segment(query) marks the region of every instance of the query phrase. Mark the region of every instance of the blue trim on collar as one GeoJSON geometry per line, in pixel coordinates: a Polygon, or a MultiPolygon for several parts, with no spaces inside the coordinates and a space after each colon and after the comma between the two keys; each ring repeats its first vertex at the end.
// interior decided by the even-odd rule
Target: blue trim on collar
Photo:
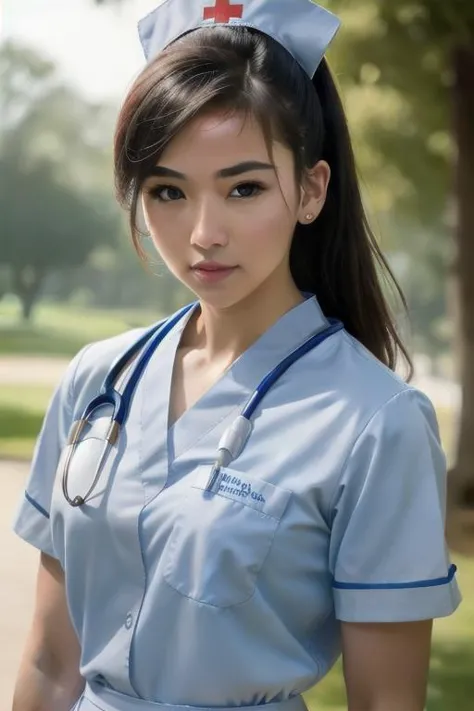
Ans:
{"type": "Polygon", "coordinates": [[[48,519],[50,518],[50,516],[46,510],[42,507],[29,495],[27,491],[25,491],[25,497],[29,503],[35,507],[42,515],[48,519]]]}
{"type": "Polygon", "coordinates": [[[372,584],[368,583],[348,583],[333,581],[332,587],[336,589],[353,590],[361,590],[384,589],[388,590],[395,589],[422,588],[444,585],[450,583],[454,577],[457,569],[456,565],[452,564],[446,577],[432,579],[419,581],[400,583],[376,583],[372,584]]]}

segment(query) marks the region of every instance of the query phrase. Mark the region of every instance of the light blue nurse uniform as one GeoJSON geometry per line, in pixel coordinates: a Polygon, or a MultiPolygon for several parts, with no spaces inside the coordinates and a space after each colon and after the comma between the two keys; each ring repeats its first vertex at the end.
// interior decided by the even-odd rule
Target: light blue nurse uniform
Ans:
{"type": "MultiPolygon", "coordinates": [[[[263,704],[293,711],[304,708],[300,695],[328,672],[340,653],[340,621],[365,622],[411,621],[450,615],[461,601],[444,537],[446,474],[435,415],[428,399],[381,364],[349,334],[340,331],[292,366],[269,392],[254,415],[252,434],[242,454],[226,469],[217,494],[204,493],[220,438],[264,376],[301,343],[328,324],[314,296],[286,314],[237,360],[193,407],[168,429],[169,392],[176,351],[188,316],[169,333],[148,365],[133,399],[129,419],[91,500],[83,508],[71,508],[62,495],[59,461],[70,426],[98,391],[113,362],[143,333],[136,331],[90,345],[74,358],[50,405],[36,449],[32,469],[14,527],[23,539],[59,560],[65,571],[70,614],[82,648],[81,671],[88,683],[85,695],[76,707],[82,711],[145,711],[183,705],[219,708],[263,704]]],[[[100,412],[73,459],[69,484],[70,496],[87,492],[109,420],[100,412]]]]}

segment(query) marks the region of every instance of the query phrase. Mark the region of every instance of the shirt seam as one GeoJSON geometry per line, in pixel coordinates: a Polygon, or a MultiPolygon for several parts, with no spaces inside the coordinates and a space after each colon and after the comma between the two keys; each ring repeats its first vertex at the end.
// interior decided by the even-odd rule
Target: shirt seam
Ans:
{"type": "Polygon", "coordinates": [[[342,333],[351,349],[368,362],[376,366],[386,374],[388,375],[393,382],[403,388],[400,392],[403,392],[407,389],[415,389],[396,374],[395,371],[390,368],[373,355],[361,342],[356,339],[348,332],[345,329],[342,333]]]}

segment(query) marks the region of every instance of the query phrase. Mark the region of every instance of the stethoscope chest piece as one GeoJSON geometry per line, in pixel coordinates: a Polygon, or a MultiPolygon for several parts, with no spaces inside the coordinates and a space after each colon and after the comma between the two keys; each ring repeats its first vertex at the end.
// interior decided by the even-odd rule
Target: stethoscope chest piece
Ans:
{"type": "MultiPolygon", "coordinates": [[[[83,507],[96,487],[104,464],[111,447],[116,444],[120,431],[120,425],[115,418],[116,414],[115,411],[103,441],[103,446],[99,461],[95,469],[94,479],[87,492],[84,496],[77,495],[72,498],[69,493],[69,478],[72,458],[77,448],[81,443],[81,438],[87,426],[92,423],[89,419],[89,415],[74,423],[72,427],[68,443],[68,450],[64,464],[62,480],[63,495],[72,508],[78,508],[83,507]]],[[[89,407],[91,413],[99,408],[97,406],[92,409],[91,408],[94,402],[89,407]]],[[[97,400],[102,399],[101,395],[97,400]]],[[[100,405],[105,404],[101,401],[100,405]]]]}

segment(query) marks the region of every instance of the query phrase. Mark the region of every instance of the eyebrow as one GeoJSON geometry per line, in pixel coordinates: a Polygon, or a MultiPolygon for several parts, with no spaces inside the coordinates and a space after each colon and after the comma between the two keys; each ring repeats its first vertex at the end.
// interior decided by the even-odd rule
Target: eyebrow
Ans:
{"type": "MultiPolygon", "coordinates": [[[[215,175],[215,177],[220,179],[225,178],[235,177],[248,172],[259,170],[275,170],[275,167],[271,164],[258,161],[247,161],[219,170],[215,175]]],[[[151,169],[149,176],[173,178],[186,181],[187,177],[185,174],[163,166],[156,166],[151,169]]]]}

